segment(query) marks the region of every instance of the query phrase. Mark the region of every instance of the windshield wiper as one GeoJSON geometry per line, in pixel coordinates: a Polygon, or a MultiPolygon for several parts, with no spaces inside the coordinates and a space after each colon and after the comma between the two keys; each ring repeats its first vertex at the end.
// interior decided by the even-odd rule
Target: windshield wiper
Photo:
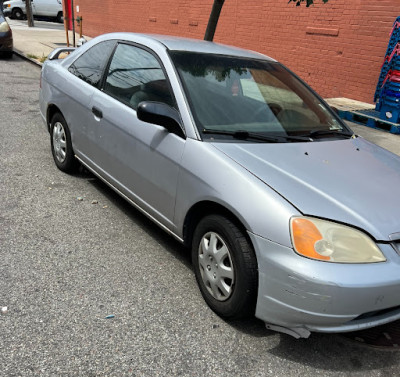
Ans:
{"type": "Polygon", "coordinates": [[[313,138],[311,137],[322,136],[342,136],[348,138],[350,138],[354,135],[351,133],[342,131],[334,130],[321,129],[317,129],[317,130],[310,131],[308,134],[304,135],[301,136],[303,136],[313,138]]]}
{"type": "Polygon", "coordinates": [[[283,136],[271,136],[250,132],[244,130],[232,131],[220,130],[203,128],[202,132],[206,134],[227,135],[232,136],[235,138],[242,140],[246,140],[250,139],[263,141],[281,143],[279,142],[296,141],[303,141],[308,142],[313,140],[307,136],[291,136],[287,135],[283,136]]]}

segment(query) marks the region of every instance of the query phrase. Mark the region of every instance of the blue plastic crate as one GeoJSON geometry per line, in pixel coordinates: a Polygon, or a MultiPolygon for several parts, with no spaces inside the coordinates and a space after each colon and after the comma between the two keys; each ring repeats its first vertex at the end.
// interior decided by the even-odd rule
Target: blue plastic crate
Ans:
{"type": "Polygon", "coordinates": [[[380,100],[380,102],[386,102],[387,99],[390,98],[390,101],[395,101],[396,99],[400,99],[400,83],[396,82],[391,82],[393,81],[388,80],[379,92],[379,93],[376,97],[375,101],[380,100]]]}
{"type": "Polygon", "coordinates": [[[380,97],[383,99],[389,97],[400,100],[400,90],[396,91],[388,89],[385,89],[380,97]]]}
{"type": "Polygon", "coordinates": [[[391,54],[393,51],[393,50],[400,41],[398,37],[396,38],[392,38],[394,39],[389,41],[386,53],[386,56],[391,54]]]}
{"type": "Polygon", "coordinates": [[[394,92],[400,92],[400,83],[398,82],[393,82],[389,80],[385,83],[383,90],[384,89],[386,91],[390,90],[394,92]]]}
{"type": "Polygon", "coordinates": [[[389,62],[385,61],[381,69],[381,71],[376,88],[374,96],[374,100],[376,103],[378,96],[379,98],[380,92],[381,92],[383,83],[390,69],[390,65],[389,62]]]}
{"type": "Polygon", "coordinates": [[[394,55],[390,61],[387,63],[390,65],[400,63],[400,55],[394,55]]]}
{"type": "Polygon", "coordinates": [[[393,23],[393,28],[389,40],[384,62],[381,69],[376,88],[374,95],[374,100],[376,103],[376,110],[379,111],[382,106],[382,101],[380,101],[381,97],[385,97],[388,90],[397,91],[397,86],[392,86],[386,87],[386,83],[385,81],[390,70],[400,70],[400,56],[395,54],[391,58],[390,62],[386,60],[392,53],[397,45],[400,43],[400,16],[398,16],[393,23]]]}
{"type": "Polygon", "coordinates": [[[380,112],[386,105],[386,108],[390,107],[391,109],[396,110],[400,110],[400,101],[397,97],[397,99],[395,99],[391,97],[387,97],[383,99],[382,100],[382,104],[380,107],[380,112]]]}
{"type": "Polygon", "coordinates": [[[396,61],[396,62],[391,63],[389,66],[390,69],[393,70],[400,70],[400,61],[396,61]]]}
{"type": "Polygon", "coordinates": [[[391,34],[391,38],[397,39],[395,38],[398,37],[400,34],[400,28],[398,27],[392,30],[394,31],[391,34]]]}
{"type": "Polygon", "coordinates": [[[389,40],[388,45],[388,50],[393,48],[399,41],[397,34],[396,32],[396,34],[392,34],[392,35],[389,40]]]}

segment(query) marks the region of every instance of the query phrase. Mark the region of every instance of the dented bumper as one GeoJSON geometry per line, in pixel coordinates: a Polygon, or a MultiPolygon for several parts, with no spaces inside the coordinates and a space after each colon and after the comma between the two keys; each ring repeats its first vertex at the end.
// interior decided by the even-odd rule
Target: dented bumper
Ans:
{"type": "Polygon", "coordinates": [[[322,332],[345,332],[359,330],[372,327],[393,321],[400,318],[400,257],[389,243],[378,245],[387,257],[387,262],[368,264],[341,264],[316,261],[299,256],[290,248],[280,245],[256,235],[249,233],[255,247],[259,268],[259,287],[256,311],[256,317],[264,321],[269,328],[285,332],[297,337],[307,337],[311,331],[322,332]]]}

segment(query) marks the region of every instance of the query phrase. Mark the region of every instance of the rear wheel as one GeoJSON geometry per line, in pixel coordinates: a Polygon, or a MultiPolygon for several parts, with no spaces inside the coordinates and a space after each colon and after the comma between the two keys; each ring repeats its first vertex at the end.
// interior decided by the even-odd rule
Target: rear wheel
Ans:
{"type": "Polygon", "coordinates": [[[12,17],[16,19],[21,20],[24,18],[24,15],[21,9],[19,8],[14,8],[12,12],[12,17]]]}
{"type": "Polygon", "coordinates": [[[67,124],[64,118],[60,113],[57,113],[52,117],[50,129],[51,137],[51,145],[52,153],[56,166],[61,170],[67,173],[72,173],[76,171],[79,165],[74,155],[71,141],[71,137],[69,129],[67,124]]]}
{"type": "Polygon", "coordinates": [[[212,310],[222,317],[228,319],[246,318],[254,315],[258,286],[258,278],[257,263],[253,248],[243,231],[227,217],[219,215],[210,215],[203,218],[199,223],[194,234],[192,248],[192,261],[194,268],[197,282],[203,297],[212,310]]]}

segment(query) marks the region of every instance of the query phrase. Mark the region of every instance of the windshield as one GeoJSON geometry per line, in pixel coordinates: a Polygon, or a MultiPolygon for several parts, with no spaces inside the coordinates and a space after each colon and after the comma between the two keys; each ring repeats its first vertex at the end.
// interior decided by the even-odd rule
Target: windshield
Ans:
{"type": "MultiPolygon", "coordinates": [[[[173,51],[170,54],[180,76],[190,104],[191,110],[197,126],[204,139],[230,139],[239,132],[244,133],[278,137],[295,136],[323,135],[324,138],[339,135],[343,132],[347,136],[353,134],[304,84],[279,63],[267,61],[209,54],[173,51]]],[[[293,138],[289,140],[300,141],[293,138]]]]}

